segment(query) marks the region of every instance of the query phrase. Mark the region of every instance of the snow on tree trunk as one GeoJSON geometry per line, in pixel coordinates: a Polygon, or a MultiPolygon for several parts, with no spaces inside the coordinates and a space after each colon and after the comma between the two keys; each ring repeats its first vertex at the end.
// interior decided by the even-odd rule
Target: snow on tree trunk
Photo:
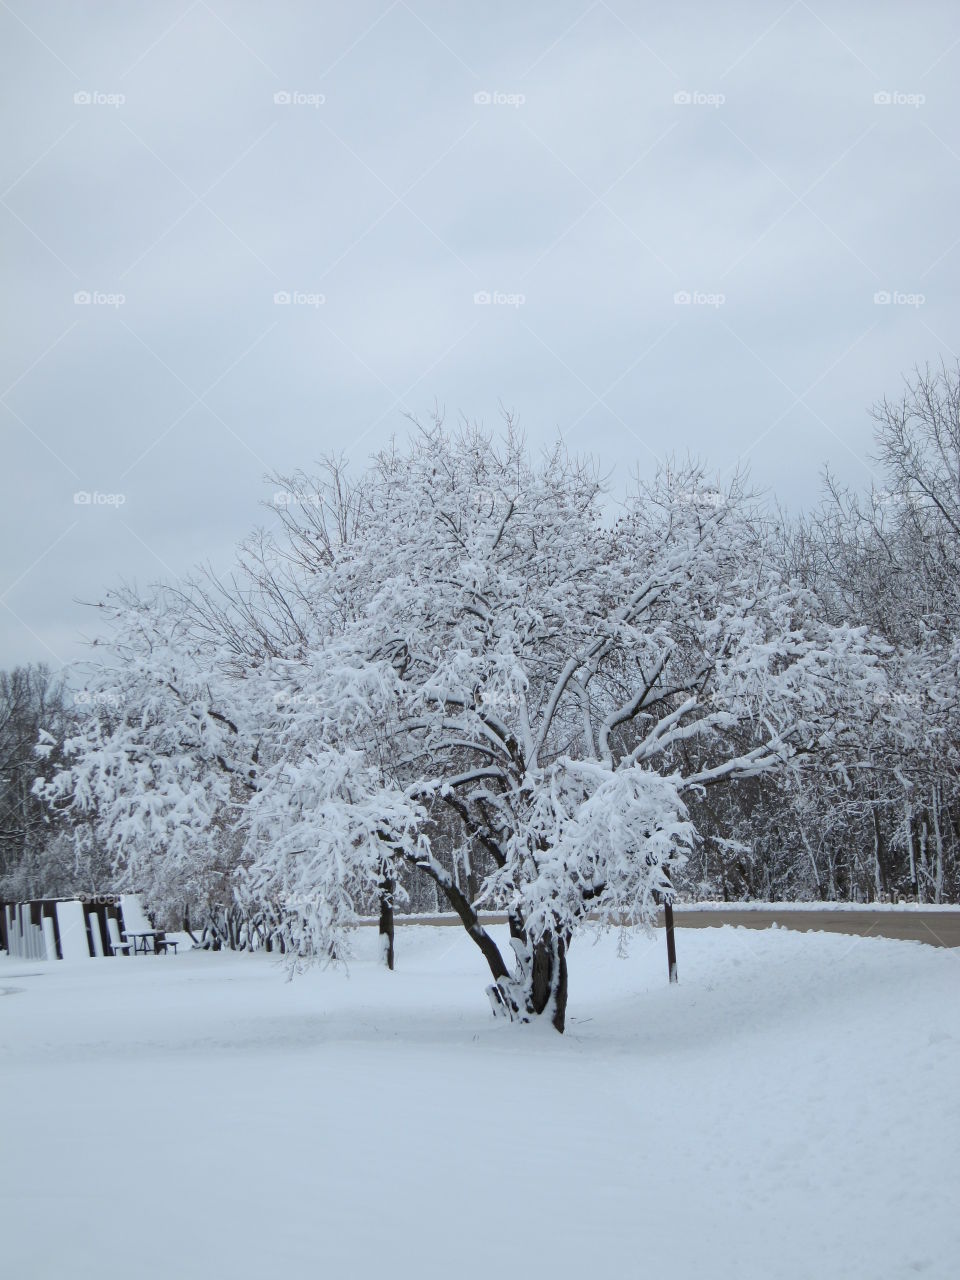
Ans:
{"type": "Polygon", "coordinates": [[[487,989],[494,1016],[505,1016],[514,1021],[527,1022],[545,1015],[558,1032],[564,1032],[568,992],[567,942],[558,928],[547,932],[534,943],[513,940],[518,969],[513,976],[502,978],[487,989]]]}

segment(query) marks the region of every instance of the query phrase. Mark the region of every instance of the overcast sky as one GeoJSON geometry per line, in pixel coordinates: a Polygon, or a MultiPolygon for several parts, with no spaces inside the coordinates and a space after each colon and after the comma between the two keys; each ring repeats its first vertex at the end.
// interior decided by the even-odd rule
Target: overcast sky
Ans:
{"type": "Polygon", "coordinates": [[[562,433],[572,448],[593,451],[621,489],[636,464],[646,473],[668,452],[701,454],[720,473],[747,458],[755,480],[795,510],[815,502],[825,462],[853,484],[870,484],[870,406],[918,362],[955,359],[960,271],[960,9],[955,2],[637,5],[627,0],[455,5],[428,0],[355,0],[351,4],[182,0],[100,3],[0,0],[3,275],[0,666],[41,659],[56,667],[81,655],[88,601],[121,579],[142,583],[183,573],[202,558],[221,565],[250,526],[271,519],[264,476],[342,448],[358,463],[435,404],[495,426],[500,402],[516,411],[533,445],[562,433]]]}

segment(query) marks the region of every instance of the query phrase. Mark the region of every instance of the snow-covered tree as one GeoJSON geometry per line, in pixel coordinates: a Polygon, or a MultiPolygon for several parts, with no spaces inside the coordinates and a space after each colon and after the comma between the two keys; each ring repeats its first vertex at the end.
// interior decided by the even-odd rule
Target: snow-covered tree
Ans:
{"type": "Polygon", "coordinates": [[[495,1008],[522,1019],[546,1013],[560,1030],[564,1025],[569,944],[589,920],[648,922],[695,837],[686,800],[711,787],[781,768],[800,753],[832,749],[879,681],[863,631],[823,623],[816,601],[781,576],[758,514],[736,484],[722,495],[695,467],[664,473],[627,501],[618,520],[605,519],[605,491],[594,470],[558,449],[534,463],[512,429],[500,446],[479,430],[450,435],[437,424],[418,433],[407,451],[386,451],[365,479],[356,535],[331,554],[326,545],[313,556],[313,511],[326,505],[329,476],[288,485],[280,560],[299,564],[315,616],[345,618],[339,633],[357,668],[388,662],[392,675],[389,712],[381,712],[379,749],[408,797],[443,804],[457,819],[453,869],[424,844],[401,855],[437,884],[484,955],[494,980],[490,992],[495,1008]],[[506,907],[514,955],[509,963],[479,920],[479,907],[506,907]],[[463,890],[472,875],[480,890],[472,901],[463,890]]]}
{"type": "Polygon", "coordinates": [[[84,712],[60,744],[48,730],[42,734],[37,754],[43,757],[58,749],[62,767],[35,784],[35,792],[54,811],[69,810],[80,844],[91,840],[106,850],[112,861],[112,886],[146,890],[156,910],[163,916],[191,901],[202,903],[211,881],[224,879],[224,834],[235,824],[254,785],[256,738],[248,701],[235,697],[236,686],[223,677],[216,653],[202,652],[186,631],[175,595],[161,589],[141,599],[127,588],[110,594],[99,607],[103,630],[93,649],[100,657],[86,665],[84,687],[76,699],[84,712]]]}
{"type": "Polygon", "coordinates": [[[783,573],[767,523],[736,480],[722,492],[695,466],[665,471],[626,499],[615,519],[596,470],[557,447],[535,461],[510,423],[501,443],[476,428],[450,433],[436,423],[416,432],[408,448],[384,451],[358,484],[346,486],[341,466],[283,481],[279,535],[248,542],[233,578],[156,597],[147,607],[126,600],[117,683],[122,711],[108,723],[100,716],[66,747],[74,762],[46,790],[82,808],[95,795],[101,834],[118,849],[164,860],[189,859],[228,810],[244,836],[241,884],[248,897],[285,904],[284,935],[295,960],[339,954],[359,902],[375,892],[391,900],[400,867],[430,879],[457,914],[488,964],[493,1010],[522,1021],[545,1015],[559,1031],[566,1020],[569,946],[588,925],[649,924],[697,838],[692,808],[714,789],[788,768],[802,757],[842,752],[857,717],[882,684],[865,630],[827,622],[817,600],[783,573]],[[504,954],[480,919],[484,906],[507,910],[513,954],[504,954]]]}
{"type": "MultiPolygon", "coordinates": [[[[70,829],[54,820],[31,791],[38,771],[35,748],[40,731],[45,728],[62,741],[76,719],[73,700],[67,687],[42,664],[0,672],[0,899],[23,900],[63,891],[72,892],[89,886],[84,874],[96,866],[96,857],[78,862],[71,855],[70,829]]],[[[59,758],[54,754],[43,764],[43,772],[49,776],[60,766],[59,758]]]]}
{"type": "MultiPolygon", "coordinates": [[[[855,740],[837,769],[807,769],[802,785],[777,793],[766,787],[765,808],[781,825],[785,876],[778,881],[778,893],[814,893],[825,898],[955,900],[960,888],[960,631],[960,367],[919,370],[906,381],[902,397],[882,402],[875,410],[877,480],[867,495],[840,488],[829,476],[823,508],[787,533],[784,560],[818,599],[825,619],[866,626],[881,639],[880,660],[885,680],[850,733],[855,740]]],[[[740,825],[757,849],[758,830],[740,814],[740,825]]]]}

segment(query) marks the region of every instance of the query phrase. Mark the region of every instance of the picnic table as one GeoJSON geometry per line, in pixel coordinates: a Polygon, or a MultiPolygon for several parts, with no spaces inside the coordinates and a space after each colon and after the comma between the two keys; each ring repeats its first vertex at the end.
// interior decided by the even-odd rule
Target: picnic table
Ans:
{"type": "Polygon", "coordinates": [[[170,946],[176,955],[177,942],[166,938],[165,932],[161,930],[132,931],[126,930],[126,937],[133,945],[133,954],[166,953],[170,946]]]}

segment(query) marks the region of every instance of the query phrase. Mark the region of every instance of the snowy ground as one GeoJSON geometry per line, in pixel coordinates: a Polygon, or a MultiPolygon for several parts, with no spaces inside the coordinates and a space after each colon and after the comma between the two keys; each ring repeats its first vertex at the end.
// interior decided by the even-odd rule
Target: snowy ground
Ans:
{"type": "Polygon", "coordinates": [[[284,1277],[660,1276],[678,1279],[954,1277],[960,1265],[960,953],[889,940],[727,928],[679,933],[681,985],[667,988],[662,937],[635,940],[628,961],[617,960],[615,939],[578,944],[572,952],[569,1035],[494,1023],[483,995],[483,969],[468,939],[447,927],[399,930],[397,974],[371,964],[375,933],[363,929],[351,973],[315,973],[289,984],[267,957],[195,954],[72,964],[0,960],[0,1245],[4,1276],[19,1277],[284,1277]]]}

